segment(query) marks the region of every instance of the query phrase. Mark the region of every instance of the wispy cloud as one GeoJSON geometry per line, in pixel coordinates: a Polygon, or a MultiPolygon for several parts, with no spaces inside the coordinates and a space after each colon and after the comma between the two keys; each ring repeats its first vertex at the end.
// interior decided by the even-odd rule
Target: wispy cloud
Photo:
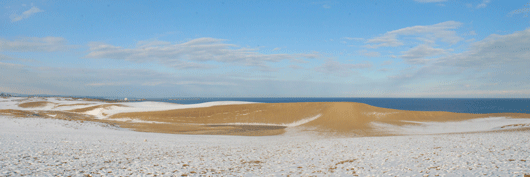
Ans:
{"type": "Polygon", "coordinates": [[[499,35],[493,34],[481,41],[476,42],[472,44],[470,50],[465,52],[445,57],[439,59],[439,63],[453,66],[466,67],[477,67],[500,66],[512,65],[523,66],[530,66],[530,60],[528,60],[528,56],[530,56],[530,35],[530,28],[525,30],[506,35],[499,35]]]}
{"type": "Polygon", "coordinates": [[[365,50],[360,50],[359,53],[364,56],[371,57],[378,57],[382,55],[378,52],[370,51],[372,52],[365,50]]]}
{"type": "Polygon", "coordinates": [[[511,12],[507,14],[507,16],[512,17],[513,15],[520,14],[524,14],[523,18],[524,17],[528,17],[528,13],[530,12],[530,3],[526,3],[528,4],[525,4],[523,8],[511,11],[511,12]]]}
{"type": "Polygon", "coordinates": [[[424,44],[415,47],[407,51],[403,52],[402,51],[403,55],[400,56],[404,61],[410,64],[423,64],[427,63],[428,59],[425,58],[428,57],[444,54],[446,53],[446,50],[438,48],[434,48],[428,45],[424,44]]]}
{"type": "Polygon", "coordinates": [[[0,54],[0,61],[5,60],[13,60],[13,57],[11,57],[4,55],[0,54]]]}
{"type": "Polygon", "coordinates": [[[97,83],[88,83],[84,85],[87,86],[97,86],[95,87],[102,86],[116,86],[125,85],[129,85],[132,83],[126,82],[102,82],[104,83],[100,82],[95,82],[97,83]]]}
{"type": "Polygon", "coordinates": [[[369,45],[364,46],[368,48],[391,47],[395,47],[404,45],[403,41],[397,39],[401,36],[418,35],[423,35],[422,37],[428,40],[434,41],[437,40],[451,44],[454,44],[464,39],[458,36],[454,30],[461,26],[463,23],[452,21],[444,22],[432,25],[424,26],[415,26],[403,28],[387,32],[381,36],[369,39],[365,42],[369,45]]]}
{"type": "MultiPolygon", "coordinates": [[[[454,54],[449,54],[436,58],[432,58],[429,63],[420,67],[412,67],[402,70],[396,75],[388,76],[388,78],[394,81],[398,85],[405,85],[408,83],[416,83],[424,81],[426,79],[443,78],[460,79],[450,87],[446,86],[440,87],[441,91],[433,87],[429,88],[430,95],[436,95],[438,91],[455,92],[453,95],[460,96],[455,91],[470,90],[484,90],[483,95],[492,95],[488,91],[497,90],[504,90],[508,88],[516,90],[519,89],[526,89],[530,86],[527,81],[530,80],[530,71],[526,68],[530,68],[530,61],[527,56],[530,56],[530,37],[530,28],[526,30],[515,32],[511,34],[503,35],[492,34],[483,40],[472,43],[467,51],[454,54]],[[496,83],[488,85],[483,83],[496,83]]],[[[514,92],[513,94],[526,97],[529,95],[522,95],[514,92]]],[[[498,92],[503,94],[503,91],[498,92]]]]}
{"type": "Polygon", "coordinates": [[[355,64],[343,63],[330,59],[328,59],[325,63],[320,66],[315,68],[316,71],[328,74],[336,74],[343,77],[348,76],[351,74],[354,69],[361,69],[368,68],[372,67],[372,64],[368,62],[361,63],[355,64]]]}
{"type": "Polygon", "coordinates": [[[391,60],[386,60],[388,61],[384,61],[381,65],[382,66],[390,65],[394,62],[391,60]]]}
{"type": "Polygon", "coordinates": [[[364,38],[360,38],[348,37],[344,37],[341,39],[349,40],[360,41],[364,41],[365,39],[364,38]]]}
{"type": "Polygon", "coordinates": [[[490,2],[490,0],[483,0],[482,3],[479,4],[475,7],[478,8],[483,8],[487,7],[487,6],[490,2]]]}
{"type": "Polygon", "coordinates": [[[281,54],[263,54],[258,52],[258,49],[245,48],[241,48],[236,45],[224,43],[224,40],[212,38],[198,38],[182,43],[173,44],[163,41],[152,41],[148,42],[142,41],[134,48],[125,48],[108,44],[92,42],[88,44],[90,53],[85,56],[87,58],[106,58],[131,61],[136,62],[157,62],[175,68],[181,69],[204,68],[213,67],[204,63],[211,61],[232,64],[260,67],[265,70],[270,69],[268,63],[286,60],[297,62],[303,59],[319,58],[319,53],[281,54]]]}
{"type": "Polygon", "coordinates": [[[21,67],[24,65],[10,63],[6,63],[0,62],[0,66],[4,66],[15,67],[21,67]]]}
{"type": "Polygon", "coordinates": [[[466,36],[473,36],[478,34],[473,30],[471,31],[469,31],[469,32],[462,35],[466,36]]]}
{"type": "Polygon", "coordinates": [[[35,37],[27,37],[25,38],[21,38],[16,40],[12,40],[0,39],[0,51],[19,52],[46,52],[63,51],[73,47],[66,44],[68,42],[64,38],[58,37],[45,37],[41,38],[35,37]]]}
{"type": "Polygon", "coordinates": [[[37,7],[33,7],[28,10],[23,12],[21,15],[13,14],[10,16],[10,20],[11,18],[12,22],[14,22],[29,18],[32,15],[36,13],[43,12],[45,12],[37,7]]]}
{"type": "Polygon", "coordinates": [[[170,73],[136,69],[104,69],[45,67],[35,67],[19,68],[0,65],[0,79],[0,92],[12,92],[32,94],[39,94],[43,93],[50,94],[96,96],[130,96],[151,98],[158,97],[171,97],[194,96],[204,97],[215,96],[227,97],[270,96],[338,96],[349,88],[347,83],[333,83],[324,81],[298,80],[277,80],[273,78],[263,79],[257,79],[250,77],[244,77],[240,78],[223,74],[202,76],[186,76],[170,73]],[[301,90],[292,88],[311,88],[301,90]]]}

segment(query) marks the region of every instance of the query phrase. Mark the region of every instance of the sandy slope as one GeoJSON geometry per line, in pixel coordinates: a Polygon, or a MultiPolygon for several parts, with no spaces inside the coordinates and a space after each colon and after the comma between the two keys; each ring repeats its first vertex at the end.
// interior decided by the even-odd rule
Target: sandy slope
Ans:
{"type": "MultiPolygon", "coordinates": [[[[530,123],[530,115],[513,113],[491,114],[470,114],[443,112],[409,111],[381,108],[359,103],[341,102],[335,103],[323,102],[315,103],[266,103],[216,106],[212,107],[183,109],[162,111],[140,112],[121,113],[110,116],[109,119],[127,118],[148,121],[203,125],[207,124],[224,125],[238,125],[233,123],[252,125],[260,123],[264,125],[275,125],[280,126],[306,120],[316,116],[318,117],[299,125],[304,130],[318,132],[322,134],[330,134],[350,136],[369,136],[403,134],[395,130],[423,127],[427,124],[433,126],[443,126],[446,130],[437,133],[446,133],[455,132],[451,126],[446,126],[442,123],[452,122],[457,125],[467,125],[469,120],[493,117],[502,118],[497,121],[494,127],[481,125],[486,122],[475,121],[476,125],[483,129],[469,129],[469,131],[477,131],[500,130],[502,126],[506,125],[530,123]]],[[[200,130],[205,126],[196,126],[200,130]]],[[[461,132],[463,128],[459,128],[457,132],[461,132]]],[[[151,124],[156,127],[161,124],[151,124]]],[[[432,133],[427,130],[422,133],[432,133]]],[[[195,130],[191,129],[187,131],[193,132],[195,130]]]]}
{"type": "Polygon", "coordinates": [[[187,175],[234,176],[356,176],[522,176],[530,173],[530,137],[528,132],[522,131],[463,134],[338,138],[309,136],[290,131],[283,135],[254,137],[243,136],[182,135],[135,132],[98,123],[36,118],[8,118],[0,115],[0,176],[86,176],[176,176],[187,175]]]}
{"type": "Polygon", "coordinates": [[[73,120],[93,121],[119,125],[123,128],[129,128],[137,131],[148,132],[188,134],[245,135],[261,136],[282,134],[294,128],[298,131],[311,132],[323,135],[356,136],[370,136],[412,134],[452,133],[461,132],[494,131],[517,128],[530,129],[530,115],[517,113],[473,114],[427,111],[407,111],[374,107],[367,104],[348,102],[268,103],[236,102],[232,101],[200,103],[187,105],[156,102],[129,102],[111,103],[94,100],[85,100],[66,98],[13,98],[0,98],[0,114],[21,117],[37,117],[73,120]]]}

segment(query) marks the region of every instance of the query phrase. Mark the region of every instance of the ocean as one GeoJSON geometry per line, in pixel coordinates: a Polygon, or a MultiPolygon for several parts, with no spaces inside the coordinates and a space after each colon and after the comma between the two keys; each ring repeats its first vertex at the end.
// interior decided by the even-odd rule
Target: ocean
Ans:
{"type": "Polygon", "coordinates": [[[462,113],[530,113],[530,99],[494,98],[177,98],[173,99],[146,99],[150,101],[169,102],[183,104],[191,104],[215,101],[242,101],[266,103],[279,103],[302,102],[356,102],[368,104],[373,106],[387,108],[403,110],[422,111],[442,111],[462,113]]]}

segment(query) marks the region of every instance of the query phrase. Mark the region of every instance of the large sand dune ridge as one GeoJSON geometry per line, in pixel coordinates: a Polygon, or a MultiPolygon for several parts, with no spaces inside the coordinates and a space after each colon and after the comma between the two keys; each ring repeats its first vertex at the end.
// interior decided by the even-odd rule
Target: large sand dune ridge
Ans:
{"type": "Polygon", "coordinates": [[[0,101],[0,114],[18,117],[34,117],[103,122],[138,131],[147,132],[190,134],[247,135],[252,136],[275,135],[283,134],[288,131],[304,132],[325,135],[354,136],[378,136],[408,134],[441,133],[480,131],[495,131],[509,129],[528,129],[530,125],[530,115],[521,113],[509,113],[475,114],[434,111],[411,111],[383,108],[377,107],[362,103],[348,102],[315,102],[279,103],[223,102],[214,102],[186,105],[158,102],[132,102],[112,103],[101,101],[64,98],[11,98],[0,101]],[[424,130],[433,128],[437,131],[424,130]],[[472,126],[468,131],[468,125],[472,126]]]}
{"type": "Polygon", "coordinates": [[[136,112],[115,114],[109,118],[113,119],[126,118],[139,120],[186,124],[204,125],[196,128],[200,128],[206,125],[231,125],[236,122],[241,123],[256,124],[260,123],[268,125],[281,125],[306,119],[316,115],[321,115],[316,119],[308,122],[299,126],[302,130],[306,130],[326,134],[335,134],[365,136],[392,135],[394,132],[388,132],[373,126],[373,123],[380,123],[398,126],[411,125],[419,124],[416,122],[438,122],[461,121],[480,118],[497,117],[522,118],[530,118],[529,114],[513,113],[477,114],[457,113],[434,111],[409,111],[381,108],[361,103],[345,102],[312,102],[308,103],[263,103],[253,104],[216,106],[204,108],[180,109],[174,110],[147,112],[136,112]]]}

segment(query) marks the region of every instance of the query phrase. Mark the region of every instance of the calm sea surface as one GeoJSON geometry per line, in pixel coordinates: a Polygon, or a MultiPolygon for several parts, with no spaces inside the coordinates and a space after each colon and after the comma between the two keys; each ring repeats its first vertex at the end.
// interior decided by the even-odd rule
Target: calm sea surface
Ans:
{"type": "Polygon", "coordinates": [[[266,103],[278,103],[301,102],[354,102],[365,103],[373,106],[403,110],[424,111],[443,111],[463,113],[501,113],[505,112],[524,113],[530,113],[530,99],[495,99],[497,98],[487,99],[482,98],[478,99],[460,98],[456,99],[442,98],[188,98],[182,99],[182,98],[178,100],[172,99],[147,99],[150,101],[155,101],[176,103],[183,104],[190,104],[217,101],[242,101],[266,103]]]}

